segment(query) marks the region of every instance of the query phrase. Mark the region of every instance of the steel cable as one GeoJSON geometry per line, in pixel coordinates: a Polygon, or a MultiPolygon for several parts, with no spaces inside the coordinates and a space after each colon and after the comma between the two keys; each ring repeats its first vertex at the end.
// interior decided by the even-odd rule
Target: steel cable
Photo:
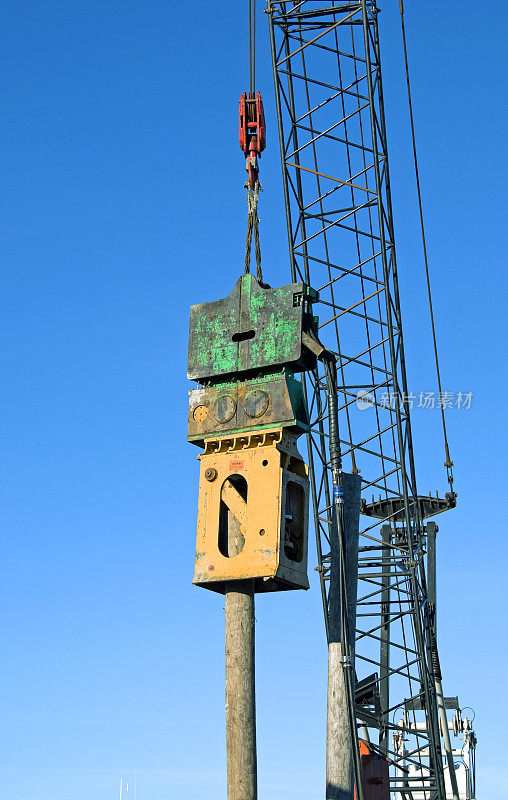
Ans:
{"type": "Polygon", "coordinates": [[[427,249],[419,171],[416,143],[409,69],[405,28],[403,0],[399,0],[399,5],[405,66],[406,81],[412,141],[413,157],[418,200],[420,221],[426,276],[427,289],[431,323],[435,361],[437,380],[439,390],[445,453],[445,460],[444,465],[447,470],[448,481],[453,494],[453,462],[450,457],[446,426],[442,387],[434,316],[427,249]]]}
{"type": "MultiPolygon", "coordinates": [[[[259,192],[263,189],[257,179],[253,188],[248,180],[246,183],[248,214],[245,260],[245,265],[244,274],[250,273],[250,267],[252,240],[254,235],[254,245],[257,271],[256,276],[259,283],[263,283],[261,263],[261,256],[259,232],[259,220],[257,209],[259,198],[259,192]]],[[[256,10],[256,0],[249,0],[249,98],[253,99],[255,95],[255,59],[256,37],[256,22],[255,18],[256,10]]]]}
{"type": "Polygon", "coordinates": [[[256,11],[256,0],[249,0],[249,94],[252,99],[254,97],[255,87],[255,64],[256,34],[256,21],[255,17],[256,11]]]}
{"type": "Polygon", "coordinates": [[[259,283],[263,283],[263,279],[261,263],[261,255],[259,233],[259,219],[257,209],[259,198],[259,192],[263,189],[257,180],[254,189],[250,188],[249,181],[245,184],[247,191],[248,218],[246,244],[245,261],[245,275],[250,272],[251,249],[253,234],[254,236],[254,245],[257,271],[256,276],[259,283]]]}
{"type": "Polygon", "coordinates": [[[249,95],[251,96],[253,91],[252,70],[252,0],[249,0],[249,63],[249,95]]]}

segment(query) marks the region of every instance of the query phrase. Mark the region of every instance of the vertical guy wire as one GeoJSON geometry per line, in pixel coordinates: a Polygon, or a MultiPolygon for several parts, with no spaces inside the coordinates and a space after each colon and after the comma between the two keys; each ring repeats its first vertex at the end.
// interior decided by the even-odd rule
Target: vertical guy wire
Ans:
{"type": "Polygon", "coordinates": [[[450,457],[446,426],[444,406],[442,399],[442,387],[435,326],[429,268],[422,199],[416,143],[412,101],[405,27],[403,0],[399,0],[399,4],[404,55],[407,92],[412,141],[413,158],[418,199],[420,222],[425,268],[428,298],[432,332],[436,373],[441,403],[441,412],[445,454],[444,466],[447,468],[448,480],[453,493],[453,463],[450,457]]]}

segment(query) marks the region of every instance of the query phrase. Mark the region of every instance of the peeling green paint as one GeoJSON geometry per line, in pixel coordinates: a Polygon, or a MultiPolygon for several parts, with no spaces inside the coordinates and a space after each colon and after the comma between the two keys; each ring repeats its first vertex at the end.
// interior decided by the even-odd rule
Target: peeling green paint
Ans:
{"type": "Polygon", "coordinates": [[[224,375],[268,369],[278,366],[288,365],[297,370],[309,368],[308,357],[302,345],[302,331],[304,312],[301,301],[303,297],[316,298],[316,293],[302,282],[271,289],[262,287],[251,274],[241,276],[228,298],[192,307],[190,320],[188,377],[197,380],[212,379],[224,375]]]}

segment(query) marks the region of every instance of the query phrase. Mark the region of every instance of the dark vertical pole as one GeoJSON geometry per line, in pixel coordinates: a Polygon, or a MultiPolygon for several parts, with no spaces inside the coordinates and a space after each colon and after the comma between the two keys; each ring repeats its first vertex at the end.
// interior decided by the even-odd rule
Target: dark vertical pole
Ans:
{"type": "Polygon", "coordinates": [[[382,539],[385,544],[383,547],[382,568],[381,616],[380,647],[380,679],[379,688],[382,723],[379,735],[379,747],[382,752],[387,753],[389,746],[388,740],[389,724],[388,712],[389,708],[389,675],[390,661],[389,657],[390,643],[390,581],[391,559],[391,530],[390,525],[382,525],[381,530],[382,539]]]}
{"type": "Polygon", "coordinates": [[[427,593],[432,622],[435,634],[437,634],[437,623],[436,606],[437,598],[436,575],[436,536],[438,528],[435,522],[430,521],[425,525],[425,530],[427,538],[427,593]]]}

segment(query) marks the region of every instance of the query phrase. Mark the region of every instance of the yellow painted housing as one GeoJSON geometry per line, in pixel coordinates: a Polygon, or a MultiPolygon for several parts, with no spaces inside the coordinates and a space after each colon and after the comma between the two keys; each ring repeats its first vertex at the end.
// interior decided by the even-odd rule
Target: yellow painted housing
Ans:
{"type": "Polygon", "coordinates": [[[254,578],[256,591],[275,591],[309,587],[307,575],[308,519],[308,469],[296,447],[296,436],[281,428],[250,433],[234,434],[206,441],[204,454],[200,455],[200,476],[195,573],[193,583],[223,593],[226,582],[254,578]]]}

